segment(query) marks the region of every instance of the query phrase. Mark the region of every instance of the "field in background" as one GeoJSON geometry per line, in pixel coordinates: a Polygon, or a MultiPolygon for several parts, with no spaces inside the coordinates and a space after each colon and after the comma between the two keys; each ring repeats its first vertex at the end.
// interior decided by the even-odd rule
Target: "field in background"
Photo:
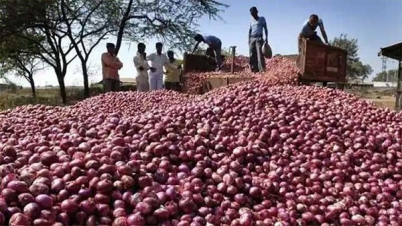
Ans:
{"type": "Polygon", "coordinates": [[[371,101],[375,104],[380,107],[386,108],[395,109],[395,95],[394,97],[395,90],[383,90],[368,89],[364,90],[346,90],[344,91],[352,93],[362,98],[363,99],[371,101]]]}
{"type": "MultiPolygon", "coordinates": [[[[12,92],[6,91],[0,92],[0,110],[8,109],[23,105],[34,104],[40,104],[56,106],[62,105],[60,97],[58,88],[37,89],[37,98],[32,98],[31,90],[27,88],[23,88],[12,92]]],[[[381,91],[371,90],[345,90],[346,92],[350,92],[364,99],[374,102],[377,106],[382,107],[387,107],[394,110],[395,104],[395,98],[393,95],[394,91],[390,90],[381,91]]],[[[67,95],[69,104],[73,104],[79,101],[84,99],[83,89],[79,87],[71,87],[67,89],[67,95]]],[[[100,86],[91,87],[91,96],[97,95],[102,91],[100,86]]]]}
{"type": "MultiPolygon", "coordinates": [[[[32,94],[31,89],[27,88],[19,89],[12,91],[0,91],[0,110],[4,110],[12,108],[19,106],[31,104],[41,104],[45,105],[58,106],[62,105],[62,102],[60,96],[59,90],[56,86],[55,88],[46,88],[36,90],[36,98],[33,98],[32,94]]],[[[68,87],[66,92],[67,96],[68,104],[73,104],[79,101],[84,99],[84,95],[82,87],[68,87]]],[[[91,96],[101,93],[102,89],[96,86],[91,88],[91,96]]]]}

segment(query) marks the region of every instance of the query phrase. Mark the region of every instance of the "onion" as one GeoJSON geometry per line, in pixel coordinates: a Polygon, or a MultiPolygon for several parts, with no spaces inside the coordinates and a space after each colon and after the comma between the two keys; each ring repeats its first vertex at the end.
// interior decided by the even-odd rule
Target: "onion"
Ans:
{"type": "Polygon", "coordinates": [[[92,97],[69,106],[55,107],[40,105],[23,106],[0,113],[0,171],[1,183],[0,204],[0,224],[21,225],[147,225],[191,226],[196,225],[361,225],[397,225],[401,221],[402,177],[402,114],[378,107],[353,95],[337,90],[311,86],[298,86],[300,72],[294,61],[279,56],[266,60],[267,72],[251,74],[247,57],[235,57],[235,74],[226,74],[231,59],[226,59],[220,73],[210,72],[201,73],[187,72],[185,76],[186,95],[167,90],[148,92],[112,92],[92,97]],[[215,89],[202,95],[196,95],[209,78],[230,82],[246,78],[252,81],[240,82],[215,89]]]}

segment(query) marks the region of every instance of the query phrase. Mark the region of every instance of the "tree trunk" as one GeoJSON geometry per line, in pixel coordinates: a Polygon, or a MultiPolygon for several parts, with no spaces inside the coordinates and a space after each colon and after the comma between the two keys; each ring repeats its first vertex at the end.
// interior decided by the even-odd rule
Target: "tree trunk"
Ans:
{"type": "Polygon", "coordinates": [[[33,98],[36,98],[36,91],[35,84],[34,80],[32,76],[30,76],[29,79],[29,81],[31,88],[33,98]]]}
{"type": "Polygon", "coordinates": [[[130,0],[127,5],[127,7],[125,13],[124,13],[121,21],[119,26],[119,30],[117,35],[117,39],[115,47],[115,52],[116,56],[117,56],[121,46],[123,38],[124,32],[126,25],[126,24],[129,19],[130,14],[133,3],[133,0],[130,0]]]}
{"type": "Polygon", "coordinates": [[[88,71],[86,65],[86,63],[82,63],[83,80],[84,86],[84,97],[86,98],[90,97],[90,93],[88,77],[89,77],[88,75],[88,71]]]}
{"type": "Polygon", "coordinates": [[[64,76],[62,76],[58,74],[57,77],[59,85],[60,91],[60,97],[62,98],[62,102],[63,104],[67,104],[66,87],[65,88],[64,76]]]}

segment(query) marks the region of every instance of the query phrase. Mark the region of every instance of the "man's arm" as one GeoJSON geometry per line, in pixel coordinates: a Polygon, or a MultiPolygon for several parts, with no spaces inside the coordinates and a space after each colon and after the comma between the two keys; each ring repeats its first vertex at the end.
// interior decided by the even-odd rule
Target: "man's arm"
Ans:
{"type": "Polygon", "coordinates": [[[142,65],[138,56],[135,56],[133,60],[135,68],[139,71],[143,71],[144,69],[144,67],[142,65]]]}
{"type": "Polygon", "coordinates": [[[114,59],[110,57],[106,54],[102,54],[102,60],[103,64],[107,67],[110,67],[116,69],[121,69],[123,65],[122,64],[119,60],[118,58],[114,59]]]}
{"type": "Polygon", "coordinates": [[[108,61],[107,57],[108,58],[106,54],[104,52],[101,56],[102,65],[108,67],[109,67],[108,61]]]}
{"type": "Polygon", "coordinates": [[[193,53],[196,51],[200,43],[201,42],[197,42],[192,52],[193,53]]]}
{"type": "Polygon", "coordinates": [[[321,23],[319,25],[321,33],[324,39],[326,44],[330,43],[328,41],[328,40],[326,32],[324,26],[323,22],[321,20],[321,23]]]}
{"type": "Polygon", "coordinates": [[[119,60],[120,59],[116,57],[116,61],[115,64],[118,70],[119,68],[119,70],[123,67],[123,63],[119,60]]]}
{"type": "Polygon", "coordinates": [[[150,53],[152,54],[146,56],[146,60],[149,61],[153,61],[154,59],[155,54],[154,53],[150,53]]]}
{"type": "Polygon", "coordinates": [[[267,24],[265,19],[264,17],[263,29],[264,29],[265,36],[266,38],[265,40],[268,44],[268,33],[267,24]]]}
{"type": "MultiPolygon", "coordinates": [[[[153,53],[149,55],[146,57],[147,62],[148,61],[152,61],[151,62],[155,59],[155,55],[157,54],[153,53]]],[[[155,72],[156,70],[157,69],[153,67],[149,67],[149,70],[150,68],[151,72],[155,72]]]]}

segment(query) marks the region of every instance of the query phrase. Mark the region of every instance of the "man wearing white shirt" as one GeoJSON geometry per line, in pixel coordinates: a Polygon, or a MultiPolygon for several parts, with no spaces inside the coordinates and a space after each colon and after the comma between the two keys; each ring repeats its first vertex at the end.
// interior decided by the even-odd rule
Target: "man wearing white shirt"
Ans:
{"type": "Polygon", "coordinates": [[[159,90],[163,88],[163,76],[164,72],[163,68],[164,66],[169,64],[169,61],[166,55],[162,53],[162,50],[163,44],[159,42],[157,43],[156,44],[156,48],[157,52],[153,53],[148,56],[147,55],[147,60],[150,61],[150,67],[149,80],[150,90],[159,90]]]}
{"type": "Polygon", "coordinates": [[[133,60],[134,62],[135,67],[137,70],[137,75],[136,79],[137,91],[142,92],[144,92],[149,91],[149,79],[148,72],[149,68],[150,68],[146,59],[146,52],[145,54],[146,45],[143,43],[139,43],[137,49],[137,53],[133,60]]]}

